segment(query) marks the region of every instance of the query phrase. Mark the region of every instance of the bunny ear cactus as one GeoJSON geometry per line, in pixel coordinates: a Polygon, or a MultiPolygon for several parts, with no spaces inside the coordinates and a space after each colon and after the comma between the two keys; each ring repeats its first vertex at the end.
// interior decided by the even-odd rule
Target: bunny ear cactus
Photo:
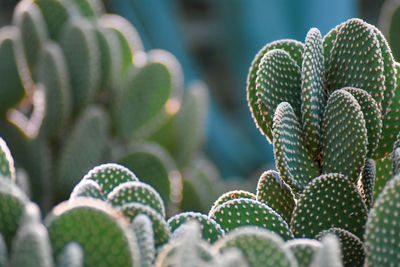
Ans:
{"type": "Polygon", "coordinates": [[[341,250],[342,260],[343,265],[348,267],[355,266],[363,266],[365,256],[364,245],[362,241],[356,236],[350,232],[346,230],[339,228],[330,228],[332,229],[325,230],[321,232],[317,235],[317,239],[322,239],[325,235],[332,234],[336,235],[338,237],[341,250]]]}
{"type": "Polygon", "coordinates": [[[19,29],[11,26],[0,29],[0,78],[2,81],[0,93],[0,112],[4,113],[8,109],[20,102],[25,95],[25,90],[23,80],[19,71],[20,67],[19,57],[21,57],[20,53],[23,53],[22,48],[19,44],[20,40],[20,34],[19,29]]]}
{"type": "Polygon", "coordinates": [[[395,106],[397,91],[397,64],[394,60],[389,47],[382,33],[373,26],[358,19],[351,19],[334,28],[323,38],[318,30],[314,28],[309,31],[304,44],[289,40],[277,41],[266,46],[256,56],[250,69],[247,89],[249,106],[256,124],[273,144],[277,168],[283,180],[291,187],[295,194],[300,194],[311,180],[319,175],[336,172],[348,176],[353,183],[357,183],[367,158],[380,159],[390,152],[387,147],[391,147],[394,141],[392,128],[395,127],[394,119],[398,116],[395,106]]]}
{"type": "Polygon", "coordinates": [[[223,251],[229,248],[238,248],[242,253],[250,267],[261,266],[297,266],[296,260],[291,250],[284,246],[284,242],[282,238],[275,233],[270,231],[252,226],[248,226],[239,228],[229,233],[218,241],[215,246],[219,251],[223,251]]]}
{"type": "Polygon", "coordinates": [[[202,238],[211,243],[215,242],[217,240],[224,235],[224,231],[219,224],[212,219],[205,215],[200,213],[194,212],[186,212],[177,214],[169,219],[168,222],[172,232],[173,232],[183,224],[189,221],[193,220],[198,222],[201,228],[202,232],[202,238]]]}
{"type": "Polygon", "coordinates": [[[139,214],[141,215],[136,216],[132,222],[131,226],[135,233],[140,252],[140,259],[142,267],[151,267],[154,261],[156,252],[155,249],[154,232],[153,234],[152,222],[150,218],[143,214],[139,214]]]}
{"type": "Polygon", "coordinates": [[[73,201],[64,202],[56,206],[46,218],[45,223],[48,229],[55,259],[61,256],[63,249],[71,242],[78,242],[82,248],[84,255],[84,266],[139,266],[139,262],[140,257],[137,242],[135,236],[129,228],[127,221],[122,218],[114,209],[103,201],[85,198],[80,198],[73,201]]]}
{"type": "Polygon", "coordinates": [[[14,11],[13,18],[13,24],[20,29],[22,42],[28,64],[31,71],[33,71],[35,67],[37,59],[39,58],[39,52],[42,45],[47,38],[47,34],[46,25],[40,9],[30,0],[19,1],[14,11]]]}
{"type": "Polygon", "coordinates": [[[398,252],[400,247],[400,241],[398,235],[400,231],[399,223],[399,215],[400,213],[398,204],[400,200],[400,176],[396,175],[388,182],[376,200],[368,218],[366,225],[365,238],[366,254],[368,262],[371,266],[394,265],[398,264],[400,257],[398,252]]]}

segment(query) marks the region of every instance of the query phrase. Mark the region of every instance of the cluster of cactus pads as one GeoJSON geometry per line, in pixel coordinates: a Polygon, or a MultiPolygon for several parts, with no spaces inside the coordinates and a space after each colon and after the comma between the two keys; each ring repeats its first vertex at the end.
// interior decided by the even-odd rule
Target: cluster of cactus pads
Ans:
{"type": "Polygon", "coordinates": [[[0,134],[13,151],[17,169],[17,182],[43,210],[48,210],[56,203],[65,199],[82,176],[93,166],[107,162],[119,162],[130,168],[134,168],[143,181],[153,185],[160,193],[167,206],[179,206],[183,184],[190,189],[194,188],[192,177],[203,176],[202,186],[207,186],[209,178],[206,171],[190,172],[185,170],[203,164],[214,167],[201,153],[200,148],[203,138],[205,115],[207,107],[207,88],[200,82],[194,82],[184,91],[183,74],[178,60],[167,51],[157,49],[146,52],[136,29],[124,18],[114,14],[106,14],[101,0],[22,0],[17,5],[13,14],[12,25],[0,28],[0,134]]]}
{"type": "Polygon", "coordinates": [[[122,17],[105,14],[101,2],[94,0],[22,0],[14,12],[13,25],[0,29],[0,133],[6,141],[0,140],[0,266],[313,266],[396,266],[400,260],[400,137],[397,124],[400,116],[400,65],[394,59],[382,33],[373,26],[358,19],[351,19],[333,29],[323,39],[318,29],[310,29],[304,43],[293,40],[281,40],[266,45],[257,55],[251,67],[248,82],[248,102],[257,126],[273,145],[277,169],[264,172],[259,179],[255,193],[241,190],[231,191],[219,196],[207,213],[186,211],[173,215],[169,203],[198,195],[197,202],[205,202],[213,190],[207,175],[207,160],[195,162],[193,153],[198,147],[205,99],[204,90],[197,85],[181,99],[183,83],[179,64],[169,53],[160,50],[145,52],[136,30],[122,17]],[[70,193],[66,200],[55,206],[43,219],[36,202],[51,204],[70,193]]]}

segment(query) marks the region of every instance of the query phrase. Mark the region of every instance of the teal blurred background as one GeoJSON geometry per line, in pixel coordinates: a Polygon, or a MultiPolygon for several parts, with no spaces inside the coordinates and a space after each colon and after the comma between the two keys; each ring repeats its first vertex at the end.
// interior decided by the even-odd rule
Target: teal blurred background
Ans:
{"type": "MultiPolygon", "coordinates": [[[[246,96],[246,87],[247,73],[254,56],[265,44],[274,40],[290,38],[303,41],[310,27],[318,27],[323,35],[336,25],[352,17],[359,17],[376,26],[382,0],[340,0],[332,1],[310,0],[145,0],[103,0],[109,12],[120,14],[132,22],[142,38],[146,49],[161,48],[172,52],[179,60],[183,66],[186,84],[199,79],[207,82],[211,95],[211,102],[207,120],[207,140],[205,146],[206,152],[219,168],[223,177],[250,177],[259,170],[273,167],[272,147],[256,128],[247,105],[246,96]]],[[[9,24],[12,10],[17,1],[13,0],[0,0],[0,25],[9,24]]]]}

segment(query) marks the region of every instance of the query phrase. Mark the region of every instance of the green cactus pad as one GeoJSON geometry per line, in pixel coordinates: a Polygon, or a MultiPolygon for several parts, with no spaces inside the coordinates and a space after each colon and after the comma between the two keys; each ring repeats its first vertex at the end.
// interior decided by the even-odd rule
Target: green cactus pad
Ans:
{"type": "Polygon", "coordinates": [[[263,173],[258,181],[256,199],[261,202],[266,204],[269,206],[279,214],[289,223],[293,209],[295,205],[295,201],[290,187],[282,180],[277,172],[272,170],[263,173]]]}
{"type": "Polygon", "coordinates": [[[76,18],[69,21],[64,28],[59,42],[66,58],[71,83],[73,112],[76,114],[82,111],[85,106],[90,103],[94,95],[99,84],[100,63],[100,53],[94,30],[91,23],[82,18],[76,18]]]}
{"type": "Polygon", "coordinates": [[[155,143],[144,142],[134,144],[129,148],[127,153],[118,159],[117,162],[127,167],[133,171],[141,181],[151,185],[161,196],[165,205],[168,205],[170,199],[171,189],[171,185],[170,176],[172,172],[177,170],[173,160],[163,148],[155,143]]]}
{"type": "Polygon", "coordinates": [[[104,91],[110,84],[112,77],[113,70],[112,69],[114,66],[112,62],[114,54],[113,54],[111,45],[115,45],[111,40],[114,36],[110,29],[103,28],[103,27],[98,26],[95,28],[95,32],[99,50],[100,72],[99,91],[104,91]]]}
{"type": "Polygon", "coordinates": [[[164,108],[167,114],[173,117],[168,121],[155,132],[151,135],[150,139],[160,144],[167,149],[170,154],[175,158],[178,165],[183,166],[187,165],[192,159],[195,153],[204,142],[206,117],[208,102],[208,88],[200,82],[190,84],[184,94],[182,102],[180,105],[177,97],[169,99],[164,108]]]}
{"type": "Polygon", "coordinates": [[[322,124],[322,173],[341,173],[349,177],[353,183],[358,179],[365,161],[367,152],[367,146],[368,142],[366,124],[362,110],[356,99],[349,93],[343,90],[338,90],[331,94],[326,105],[325,112],[322,124]]]}
{"type": "Polygon", "coordinates": [[[47,229],[39,222],[29,222],[31,223],[21,225],[17,232],[12,244],[11,262],[11,266],[28,267],[53,267],[52,248],[51,246],[47,229]]]}
{"type": "Polygon", "coordinates": [[[331,234],[327,234],[327,235],[323,237],[321,243],[322,243],[322,247],[316,251],[315,255],[309,267],[322,267],[320,266],[329,267],[343,267],[342,260],[341,251],[340,247],[339,240],[336,235],[331,234]]]}
{"type": "Polygon", "coordinates": [[[342,88],[342,89],[352,94],[352,95],[357,101],[361,108],[364,118],[367,131],[368,140],[367,151],[368,149],[367,157],[371,157],[375,152],[378,146],[378,143],[381,136],[382,128],[382,119],[381,112],[375,100],[364,90],[350,87],[342,88]]]}
{"type": "Polygon", "coordinates": [[[321,124],[326,98],[326,93],[323,84],[324,62],[322,39],[320,31],[313,27],[308,33],[306,37],[303,55],[302,70],[302,82],[301,86],[302,90],[301,97],[301,103],[302,123],[305,136],[306,145],[314,158],[316,158],[319,153],[320,146],[321,124]]]}
{"type": "MultiPolygon", "coordinates": [[[[264,120],[260,123],[263,125],[266,124],[270,131],[272,130],[273,118],[275,110],[281,102],[286,101],[290,103],[293,107],[297,116],[300,117],[301,103],[301,73],[300,68],[287,52],[277,49],[278,50],[273,50],[265,54],[260,63],[255,84],[256,82],[256,99],[258,105],[263,112],[263,116],[264,120]]],[[[266,133],[267,137],[271,136],[271,133],[266,133]]]]}
{"type": "Polygon", "coordinates": [[[37,62],[35,75],[36,77],[36,81],[44,85],[46,96],[46,115],[42,123],[41,130],[41,135],[52,137],[55,135],[59,134],[71,111],[71,96],[68,71],[63,53],[60,47],[55,43],[48,41],[43,46],[37,62]]]}
{"type": "Polygon", "coordinates": [[[219,223],[223,229],[227,232],[240,226],[249,225],[254,225],[259,227],[268,229],[277,233],[286,240],[293,238],[293,234],[284,219],[267,205],[256,200],[243,198],[240,198],[227,201],[222,204],[217,206],[209,215],[209,217],[219,223]]]}
{"type": "Polygon", "coordinates": [[[67,21],[69,17],[68,12],[65,6],[62,1],[58,0],[34,0],[34,2],[40,9],[47,27],[47,31],[50,38],[56,41],[59,37],[61,32],[64,25],[67,21]]]}
{"type": "Polygon", "coordinates": [[[349,231],[339,228],[333,228],[326,230],[322,231],[315,237],[321,241],[322,237],[328,234],[335,234],[338,238],[341,250],[342,259],[343,265],[348,267],[357,266],[363,266],[364,261],[365,257],[364,245],[360,239],[349,231]]]}
{"type": "Polygon", "coordinates": [[[366,252],[368,263],[372,266],[397,266],[400,260],[400,255],[398,252],[400,248],[400,241],[398,233],[400,232],[399,219],[400,221],[400,211],[399,207],[400,199],[400,176],[397,175],[390,180],[376,200],[375,204],[370,213],[366,224],[365,239],[366,252]]]}
{"type": "Polygon", "coordinates": [[[382,159],[377,160],[376,163],[376,176],[374,185],[373,200],[376,200],[379,195],[388,181],[392,178],[393,174],[391,164],[392,166],[392,156],[390,153],[389,155],[382,159]]]}
{"type": "Polygon", "coordinates": [[[387,113],[383,116],[382,121],[383,126],[382,130],[382,134],[380,139],[378,148],[373,158],[377,160],[382,158],[392,152],[394,142],[395,142],[398,133],[400,129],[399,130],[400,111],[400,63],[395,63],[395,67],[397,72],[396,90],[394,91],[394,95],[387,110],[387,113]]]}
{"type": "Polygon", "coordinates": [[[296,237],[315,237],[320,231],[335,227],[343,228],[353,233],[360,238],[362,238],[365,226],[364,225],[367,218],[367,209],[361,195],[355,186],[348,178],[341,174],[332,173],[319,176],[314,179],[304,190],[293,211],[290,225],[293,232],[296,237]]]}
{"type": "Polygon", "coordinates": [[[310,180],[320,174],[319,166],[316,161],[312,158],[310,153],[304,142],[303,133],[301,126],[297,117],[289,103],[283,102],[277,107],[274,118],[273,131],[274,142],[273,140],[274,153],[276,161],[276,166],[280,174],[282,179],[296,191],[301,191],[310,180]]]}
{"type": "Polygon", "coordinates": [[[153,223],[153,227],[155,243],[157,247],[158,247],[164,244],[168,241],[170,233],[170,229],[168,224],[165,220],[163,216],[158,212],[149,206],[139,203],[127,203],[119,207],[118,207],[126,217],[132,222],[138,214],[144,214],[150,218],[153,223]]]}
{"type": "Polygon", "coordinates": [[[21,57],[21,48],[18,44],[20,40],[20,34],[18,29],[13,27],[3,27],[0,32],[0,79],[1,83],[0,98],[0,112],[3,113],[8,109],[16,105],[20,101],[21,101],[25,94],[24,84],[19,70],[19,65],[17,57],[21,57]]]}
{"type": "Polygon", "coordinates": [[[339,25],[329,31],[324,37],[322,43],[323,43],[324,59],[325,70],[328,70],[329,68],[329,63],[331,55],[331,51],[334,44],[336,40],[337,36],[337,34],[340,28],[344,23],[343,23],[339,25]]]}
{"type": "Polygon", "coordinates": [[[83,267],[84,261],[84,253],[82,247],[76,242],[70,242],[63,248],[58,259],[58,263],[57,266],[60,267],[83,267]]]}
{"type": "Polygon", "coordinates": [[[69,194],[73,188],[91,167],[98,164],[105,149],[105,141],[107,136],[108,126],[108,118],[102,109],[93,106],[87,109],[78,120],[67,137],[60,153],[56,166],[58,192],[62,195],[69,194]]]}
{"type": "Polygon", "coordinates": [[[374,186],[376,177],[376,165],[373,159],[367,159],[365,163],[363,171],[360,180],[360,185],[361,189],[360,192],[362,193],[363,199],[365,203],[368,210],[372,207],[373,203],[374,186]]]}
{"type": "Polygon", "coordinates": [[[7,247],[3,236],[0,232],[0,266],[3,267],[9,266],[8,263],[8,256],[7,247]]]}
{"type": "Polygon", "coordinates": [[[99,184],[95,181],[89,179],[86,179],[82,180],[76,185],[71,193],[70,198],[68,199],[73,200],[79,197],[87,197],[99,199],[101,200],[105,200],[105,197],[99,184]]]}
{"type": "Polygon", "coordinates": [[[193,220],[197,221],[200,225],[202,232],[202,238],[208,242],[213,243],[224,235],[224,231],[221,227],[216,221],[201,213],[195,212],[184,212],[175,215],[168,220],[168,223],[171,229],[171,232],[173,232],[179,227],[183,224],[189,221],[193,220]]]}
{"type": "Polygon", "coordinates": [[[118,15],[114,14],[106,14],[101,16],[99,22],[101,26],[112,29],[116,34],[118,38],[120,45],[120,50],[122,54],[122,72],[125,73],[132,64],[134,59],[134,53],[137,51],[142,51],[144,50],[142,41],[137,31],[131,23],[126,19],[118,15]]]}
{"type": "Polygon", "coordinates": [[[329,67],[326,74],[326,82],[329,92],[348,86],[366,90],[376,101],[380,108],[383,97],[385,79],[383,74],[384,69],[381,50],[379,46],[380,45],[373,28],[370,25],[359,19],[351,19],[342,24],[337,34],[336,39],[331,50],[331,55],[329,59],[329,67]]]}
{"type": "MultiPolygon", "coordinates": [[[[199,157],[192,161],[191,164],[182,170],[182,189],[181,193],[180,210],[183,211],[196,211],[204,213],[208,213],[215,200],[218,196],[218,186],[216,186],[220,181],[220,175],[214,164],[206,158],[199,157]]],[[[172,188],[178,188],[176,186],[172,188]]]]}
{"type": "Polygon", "coordinates": [[[16,179],[14,160],[8,147],[6,143],[3,138],[0,137],[0,177],[11,179],[13,181],[17,180],[16,179]]]}
{"type": "Polygon", "coordinates": [[[122,89],[116,97],[114,105],[114,115],[116,123],[117,134],[123,138],[128,139],[152,120],[162,111],[171,93],[172,87],[171,78],[171,74],[166,65],[156,62],[149,63],[138,69],[134,67],[129,70],[127,79],[122,89]],[[135,119],[131,119],[133,115],[135,119]]]}
{"type": "Polygon", "coordinates": [[[37,59],[40,48],[47,39],[47,34],[46,25],[44,19],[38,6],[34,4],[31,0],[25,0],[18,3],[14,10],[13,19],[13,24],[19,28],[21,32],[21,37],[24,49],[27,62],[31,71],[33,70],[37,59]]]}
{"type": "Polygon", "coordinates": [[[295,40],[286,39],[273,42],[268,44],[259,51],[252,62],[247,80],[247,98],[252,115],[257,126],[260,130],[272,144],[272,133],[270,127],[266,122],[269,118],[265,117],[264,112],[266,112],[266,107],[260,104],[260,100],[257,94],[256,85],[257,72],[258,72],[261,61],[265,54],[272,50],[277,49],[283,50],[288,53],[295,61],[298,66],[301,66],[302,60],[303,44],[295,40]]]}
{"type": "Polygon", "coordinates": [[[135,237],[129,229],[128,222],[121,217],[112,207],[103,201],[87,198],[80,198],[76,200],[64,202],[56,206],[46,218],[45,222],[49,232],[51,243],[53,248],[54,258],[58,258],[67,244],[71,242],[76,242],[82,247],[84,254],[84,266],[138,266],[139,253],[135,237]]]}
{"type": "Polygon", "coordinates": [[[153,266],[156,251],[155,250],[154,235],[153,230],[152,223],[151,219],[147,216],[143,214],[138,214],[131,223],[131,227],[134,231],[139,247],[140,251],[140,255],[141,267],[149,267],[153,266]]]}
{"type": "Polygon", "coordinates": [[[383,95],[382,108],[381,106],[382,115],[385,115],[391,102],[394,95],[394,92],[396,88],[396,83],[397,77],[396,79],[395,61],[391,49],[388,44],[384,36],[381,31],[374,26],[370,25],[373,29],[379,43],[379,47],[381,50],[382,59],[384,68],[383,72],[385,84],[383,95]]]}
{"type": "Polygon", "coordinates": [[[316,252],[317,251],[322,247],[322,244],[318,241],[313,239],[299,238],[297,239],[290,240],[285,243],[285,247],[290,249],[296,257],[298,264],[299,267],[309,267],[316,252]]]}
{"type": "Polygon", "coordinates": [[[250,267],[263,266],[297,266],[295,257],[291,251],[291,250],[285,247],[283,239],[275,233],[270,231],[252,226],[246,226],[229,233],[224,237],[215,243],[214,247],[220,252],[233,247],[239,249],[242,253],[250,267]]]}
{"type": "Polygon", "coordinates": [[[256,200],[256,195],[253,193],[243,190],[234,190],[225,193],[218,197],[218,198],[214,203],[211,208],[209,212],[209,215],[220,205],[230,200],[232,200],[242,198],[251,199],[256,200]]]}
{"type": "Polygon", "coordinates": [[[107,164],[102,164],[93,168],[84,176],[83,180],[93,180],[99,184],[104,195],[106,196],[116,187],[120,184],[131,181],[139,181],[135,174],[129,169],[121,165],[114,163],[105,163],[107,164]]]}
{"type": "Polygon", "coordinates": [[[17,230],[23,213],[24,207],[28,202],[28,198],[26,196],[11,180],[5,179],[0,179],[0,232],[3,236],[9,250],[11,249],[11,243],[15,234],[17,230]]]}
{"type": "Polygon", "coordinates": [[[114,206],[121,206],[127,203],[135,202],[150,206],[152,208],[158,212],[161,216],[165,217],[165,209],[164,204],[161,197],[155,189],[149,185],[142,182],[136,181],[128,181],[120,184],[113,189],[107,196],[107,201],[114,206]]]}

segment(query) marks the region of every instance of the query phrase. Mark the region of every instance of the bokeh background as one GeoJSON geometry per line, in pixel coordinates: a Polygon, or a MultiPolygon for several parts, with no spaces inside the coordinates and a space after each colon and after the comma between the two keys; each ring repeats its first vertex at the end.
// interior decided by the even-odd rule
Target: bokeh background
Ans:
{"type": "MultiPolygon", "coordinates": [[[[383,0],[341,0],[331,1],[309,0],[137,0],[104,0],[107,11],[125,16],[136,27],[142,39],[146,50],[161,48],[172,52],[182,64],[186,85],[195,80],[202,80],[209,86],[211,98],[206,124],[206,137],[205,150],[209,157],[217,166],[223,178],[248,178],[260,176],[261,171],[273,167],[272,147],[259,132],[252,119],[246,100],[246,82],[248,69],[256,53],[268,42],[279,39],[290,38],[303,41],[310,27],[318,27],[323,35],[336,25],[352,17],[359,17],[377,26],[383,0]]],[[[0,0],[0,26],[10,24],[12,11],[18,1],[14,0],[0,0]]]]}

